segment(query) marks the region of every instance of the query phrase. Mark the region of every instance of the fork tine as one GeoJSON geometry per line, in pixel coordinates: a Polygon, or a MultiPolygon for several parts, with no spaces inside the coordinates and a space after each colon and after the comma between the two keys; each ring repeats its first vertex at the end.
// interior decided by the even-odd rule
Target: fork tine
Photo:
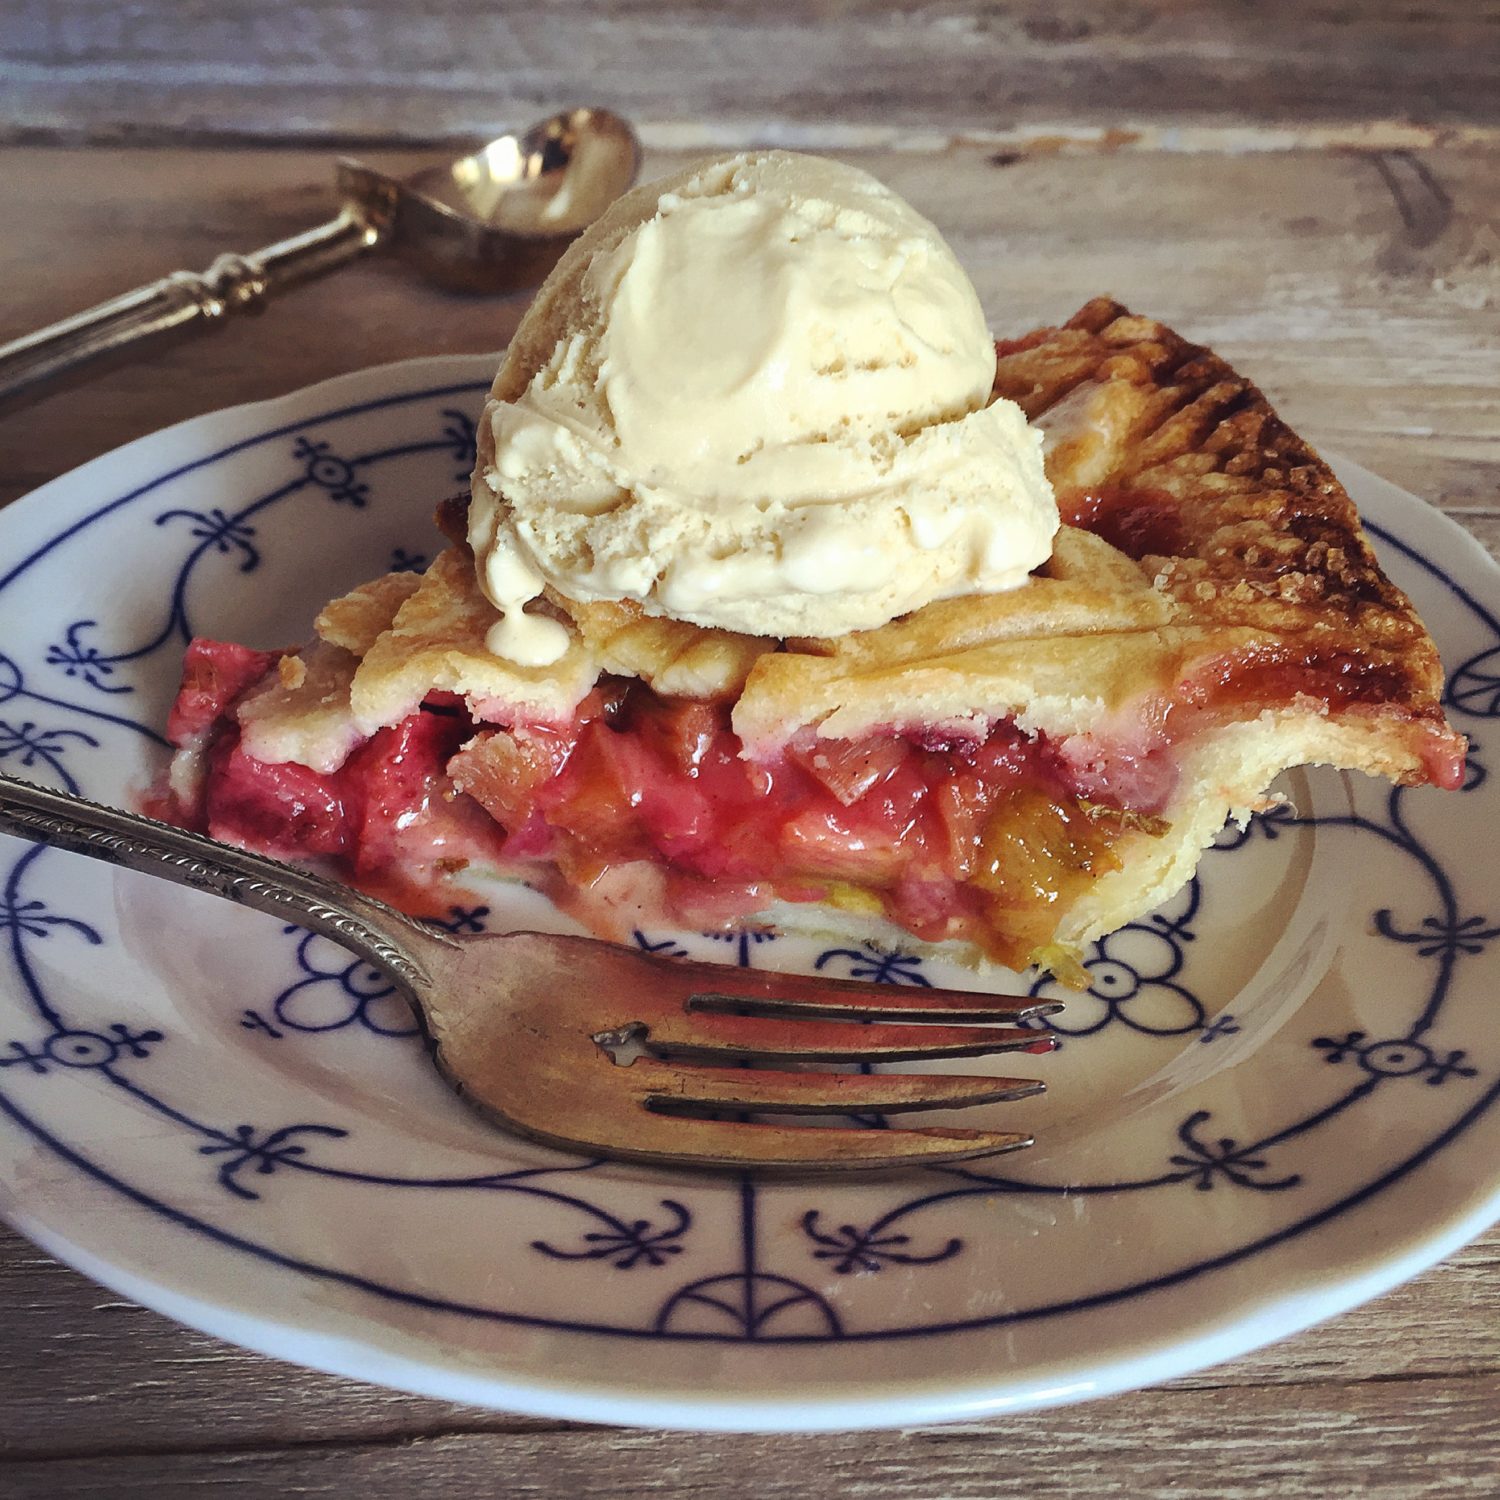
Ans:
{"type": "MultiPolygon", "coordinates": [[[[823,998],[815,989],[808,995],[739,995],[720,992],[695,992],[686,1001],[689,1010],[720,1013],[738,1012],[765,1017],[866,1020],[919,1023],[942,1021],[965,1024],[1017,1023],[1061,1012],[1063,1006],[1057,1002],[1018,1003],[1011,997],[988,996],[943,990],[895,991],[894,987],[870,988],[857,998],[835,993],[823,998]]],[[[783,991],[797,987],[794,981],[780,983],[777,987],[783,991]]],[[[779,980],[790,980],[790,976],[777,976],[779,980]]]]}
{"type": "Polygon", "coordinates": [[[723,1168],[786,1169],[809,1171],[891,1167],[943,1163],[1016,1150],[1034,1144],[1029,1134],[936,1127],[916,1130],[823,1128],[769,1123],[709,1120],[641,1111],[646,1121],[656,1122],[656,1132],[633,1130],[628,1154],[642,1160],[723,1168]]]}
{"type": "Polygon", "coordinates": [[[1045,1091],[1045,1083],[1029,1079],[943,1074],[836,1074],[717,1068],[669,1064],[642,1059],[631,1067],[643,1075],[631,1084],[648,1108],[674,1111],[680,1108],[759,1110],[792,1114],[842,1114],[958,1108],[1031,1097],[1045,1091]]]}
{"type": "MultiPolygon", "coordinates": [[[[1051,1034],[1013,1027],[877,1021],[867,1025],[836,1009],[834,1018],[760,1017],[685,1009],[691,994],[746,994],[736,972],[642,956],[589,939],[515,933],[456,947],[461,957],[450,961],[446,947],[432,959],[442,981],[442,1004],[428,996],[423,1008],[439,1067],[477,1109],[515,1133],[556,1148],[672,1167],[799,1171],[878,1169],[963,1160],[1031,1145],[1029,1134],[935,1126],[920,1130],[830,1128],[792,1121],[722,1120],[691,1113],[746,1109],[782,1113],[802,1098],[827,1100],[839,1109],[954,1106],[1027,1088],[1020,1080],[950,1080],[797,1073],[782,1086],[774,1078],[751,1093],[764,1074],[722,1069],[718,1085],[677,1060],[725,1063],[782,1058],[789,1074],[797,1061],[871,1061],[1052,1049],[1051,1034]],[[494,962],[488,944],[505,944],[504,963],[494,962]]],[[[761,981],[798,1002],[808,993],[778,974],[761,981]]]]}
{"type": "Polygon", "coordinates": [[[700,1011],[685,1011],[652,1019],[641,1045],[654,1056],[690,1057],[723,1062],[745,1060],[791,1060],[855,1062],[897,1061],[923,1058],[968,1057],[1008,1051],[1050,1052],[1056,1041],[1050,1034],[995,1027],[862,1023],[857,1021],[777,1020],[700,1011]]]}
{"type": "Polygon", "coordinates": [[[924,1022],[935,1018],[956,1023],[1019,1023],[1058,1013],[1062,1003],[1015,996],[910,986],[878,985],[863,982],[708,964],[672,962],[672,968],[680,972],[679,988],[690,990],[686,1003],[690,1009],[715,1012],[733,1010],[767,1016],[924,1022]]]}

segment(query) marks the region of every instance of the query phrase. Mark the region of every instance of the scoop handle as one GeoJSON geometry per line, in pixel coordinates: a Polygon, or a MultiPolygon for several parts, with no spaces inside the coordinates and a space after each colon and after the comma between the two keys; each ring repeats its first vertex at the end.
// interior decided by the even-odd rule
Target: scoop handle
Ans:
{"type": "Polygon", "coordinates": [[[57,382],[88,367],[91,372],[135,357],[145,348],[201,328],[221,326],[234,314],[259,311],[272,295],[340,267],[380,242],[385,227],[350,204],[329,222],[246,255],[222,254],[203,272],[177,271],[0,347],[0,411],[43,394],[57,382]]]}

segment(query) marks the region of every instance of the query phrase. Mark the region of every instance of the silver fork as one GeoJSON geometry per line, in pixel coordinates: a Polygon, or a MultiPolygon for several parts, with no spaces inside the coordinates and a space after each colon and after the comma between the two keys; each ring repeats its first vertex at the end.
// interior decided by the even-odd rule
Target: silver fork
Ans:
{"type": "Polygon", "coordinates": [[[1033,1144],[1028,1134],[937,1126],[918,1129],[823,1127],[720,1117],[754,1111],[785,1115],[846,1115],[964,1107],[1035,1096],[1045,1089],[1041,1081],[1006,1077],[807,1071],[807,1064],[875,1063],[1052,1050],[1053,1039],[1023,1025],[1061,1006],[950,991],[877,985],[659,958],[600,940],[529,932],[460,936],[422,924],[377,900],[304,871],[140,816],[0,775],[0,831],[114,863],[277,915],[332,939],[386,973],[421,1017],[439,1071],[463,1098],[508,1131],[563,1150],[670,1166],[825,1171],[940,1163],[1012,1150],[1033,1144]]]}

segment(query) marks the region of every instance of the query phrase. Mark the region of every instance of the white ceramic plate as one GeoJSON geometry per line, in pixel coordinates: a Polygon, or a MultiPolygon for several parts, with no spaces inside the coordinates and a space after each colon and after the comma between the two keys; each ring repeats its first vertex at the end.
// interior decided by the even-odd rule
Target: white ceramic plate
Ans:
{"type": "MultiPolygon", "coordinates": [[[[493,1135],[444,1092],[386,983],[328,943],[217,901],[0,838],[0,1208],[26,1235],[99,1281],[187,1323],[282,1358],[451,1399],[569,1418],[722,1429],[811,1429],[922,1422],[1063,1402],[1146,1383],[1229,1357],[1345,1308],[1410,1277],[1500,1216],[1500,1041],[1495,903],[1497,793],[1484,774],[1486,723],[1500,713],[1500,576],[1475,543],[1426,505],[1350,465],[1340,466],[1393,576],[1413,594],[1447,656],[1455,721],[1477,741],[1468,790],[1404,792],[1320,772],[1292,787],[1295,803],[1206,855],[1198,881],[1167,909],[1099,945],[1092,993],[1068,1004],[1046,1099],[995,1108],[992,1119],[1035,1128],[1039,1147],[986,1165],[830,1183],[761,1185],[582,1163],[493,1135]]],[[[300,639],[320,602],[362,579],[432,552],[431,502],[463,485],[490,360],[442,359],[391,366],[173,427],[63,477],[0,516],[0,768],[127,802],[163,762],[162,725],[189,633],[274,645],[300,639]]],[[[862,948],[648,933],[642,943],[735,961],[918,984],[971,978],[862,948]]],[[[543,919],[525,894],[500,892],[452,920],[494,927],[543,919]]]]}

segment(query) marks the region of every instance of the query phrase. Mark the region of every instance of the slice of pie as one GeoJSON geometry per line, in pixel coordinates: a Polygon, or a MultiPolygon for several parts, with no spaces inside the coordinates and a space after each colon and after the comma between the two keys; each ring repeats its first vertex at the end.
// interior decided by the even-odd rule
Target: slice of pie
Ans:
{"type": "Polygon", "coordinates": [[[1043,428],[1064,523],[1051,560],[1011,593],[939,601],[878,629],[837,639],[775,641],[646,616],[634,604],[580,604],[550,594],[545,607],[570,628],[568,651],[548,668],[520,668],[484,648],[496,612],[477,589],[458,503],[439,515],[454,543],[422,576],[390,574],[326,606],[310,646],[283,654],[194,640],[169,728],[178,752],[154,810],[172,820],[280,857],[329,859],[346,878],[416,911],[440,910],[475,872],[523,877],[606,936],[661,922],[703,929],[754,920],[947,941],[1016,969],[1038,962],[1067,977],[1083,947],[1176,893],[1225,821],[1265,805],[1274,778],[1291,766],[1327,763],[1414,784],[1459,785],[1466,746],[1443,717],[1438,653],[1409,602],[1377,565],[1350,500],[1327,466],[1222,359],[1102,298],[1067,323],[1000,345],[996,388],[1043,428]]]}

